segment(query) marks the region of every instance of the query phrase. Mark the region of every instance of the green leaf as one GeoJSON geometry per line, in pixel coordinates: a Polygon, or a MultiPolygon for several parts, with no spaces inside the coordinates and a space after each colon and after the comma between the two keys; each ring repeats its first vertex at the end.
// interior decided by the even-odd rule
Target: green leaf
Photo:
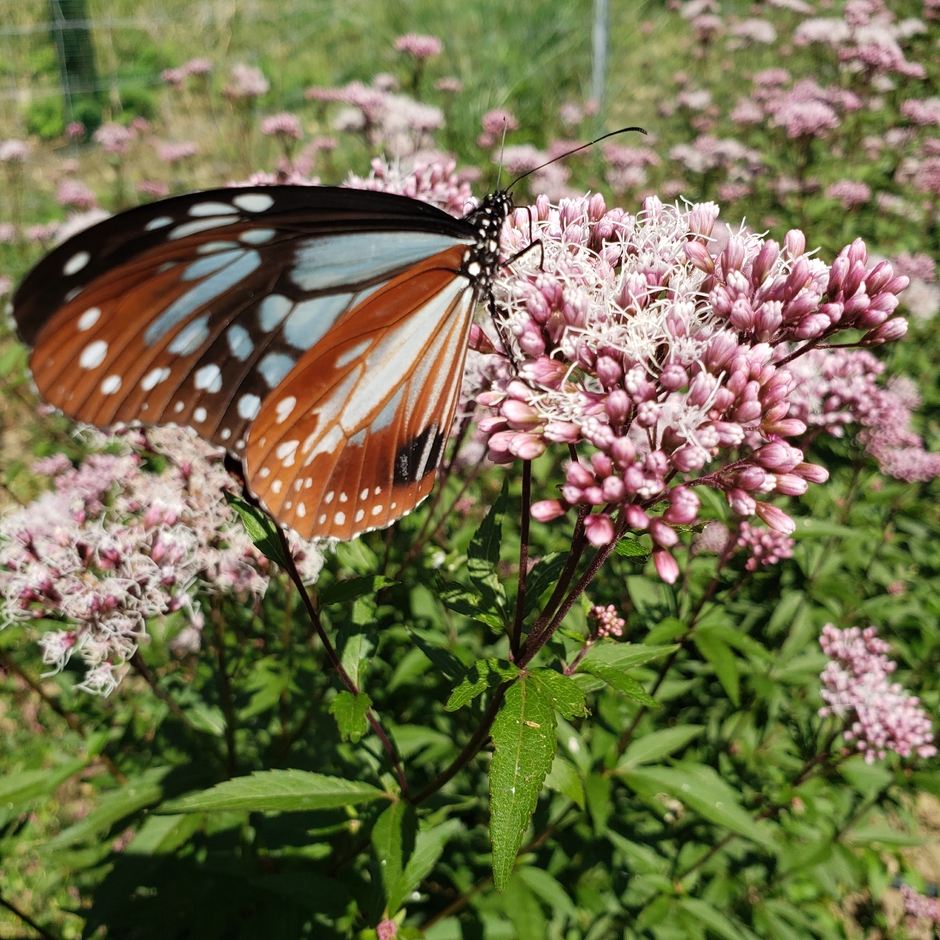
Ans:
{"type": "Polygon", "coordinates": [[[444,641],[443,637],[430,631],[423,631],[408,627],[408,633],[420,649],[438,670],[442,674],[448,679],[455,680],[464,672],[464,664],[452,653],[435,645],[436,642],[444,641]]]}
{"type": "Polygon", "coordinates": [[[468,667],[460,683],[452,692],[445,706],[446,711],[455,711],[467,704],[489,687],[495,688],[500,682],[511,680],[520,674],[518,668],[510,664],[502,662],[494,657],[476,661],[468,667]]]}
{"type": "Polygon", "coordinates": [[[758,824],[749,813],[739,804],[739,794],[734,790],[710,767],[703,765],[684,764],[673,768],[665,767],[652,767],[621,772],[619,776],[633,788],[653,793],[662,791],[674,797],[705,818],[763,845],[770,846],[773,841],[766,827],[758,824]]]}
{"type": "Polygon", "coordinates": [[[62,783],[86,766],[87,760],[77,759],[54,768],[26,771],[17,771],[0,778],[0,808],[12,808],[31,799],[49,794],[62,783]]]}
{"type": "Polygon", "coordinates": [[[496,616],[499,620],[496,629],[501,629],[506,619],[505,594],[496,569],[500,559],[500,547],[502,536],[502,520],[508,505],[508,480],[504,478],[501,492],[490,509],[473,538],[467,552],[467,572],[470,579],[479,592],[482,600],[480,607],[491,616],[496,616]]]}
{"type": "Polygon", "coordinates": [[[545,916],[537,899],[525,881],[518,874],[510,878],[505,888],[505,896],[502,903],[502,907],[513,928],[511,936],[519,940],[544,940],[549,935],[545,916]]]}
{"type": "Polygon", "coordinates": [[[362,596],[374,594],[383,589],[396,583],[393,579],[380,575],[360,577],[337,581],[318,591],[318,600],[321,608],[332,604],[344,604],[362,596]]]}
{"type": "Polygon", "coordinates": [[[400,800],[392,803],[380,816],[373,828],[371,839],[379,862],[383,884],[385,888],[389,916],[393,916],[401,905],[405,890],[402,885],[405,868],[414,850],[415,844],[416,820],[413,807],[400,800]]]}
{"type": "Polygon", "coordinates": [[[542,784],[551,766],[556,746],[554,709],[541,684],[524,675],[507,691],[504,703],[493,725],[492,735],[495,751],[489,770],[494,883],[498,891],[504,891],[511,875],[515,858],[520,847],[542,784]]]}
{"type": "Polygon", "coordinates": [[[386,793],[367,783],[294,770],[271,770],[229,780],[204,791],[164,803],[157,811],[161,813],[217,812],[237,810],[248,811],[295,811],[333,808],[364,803],[387,797],[386,793]]]}
{"type": "Polygon", "coordinates": [[[593,824],[594,832],[597,837],[602,837],[606,830],[607,821],[612,810],[611,795],[611,778],[605,774],[591,773],[585,780],[585,790],[587,806],[593,824]]]}
{"type": "Polygon", "coordinates": [[[354,695],[347,690],[343,690],[335,696],[329,706],[329,713],[333,715],[336,720],[342,739],[356,744],[368,730],[368,722],[366,717],[372,705],[370,697],[365,693],[354,695]]]}
{"type": "Polygon", "coordinates": [[[354,684],[359,687],[361,680],[361,669],[367,662],[376,645],[375,606],[372,598],[358,598],[353,603],[354,610],[353,621],[343,628],[338,639],[341,645],[339,652],[341,664],[354,684]],[[369,610],[362,610],[365,606],[369,610]],[[364,624],[359,621],[366,620],[364,624]]]}
{"type": "Polygon", "coordinates": [[[717,677],[732,703],[736,706],[740,704],[739,687],[739,676],[735,656],[728,644],[714,633],[705,628],[701,628],[693,634],[694,642],[705,659],[713,668],[717,677]]]}
{"type": "Polygon", "coordinates": [[[188,841],[193,834],[204,826],[205,817],[199,814],[183,815],[153,815],[148,817],[125,850],[128,855],[153,855],[170,853],[188,841]]]}
{"type": "Polygon", "coordinates": [[[756,938],[755,934],[739,922],[735,922],[711,905],[700,899],[688,896],[679,898],[678,905],[715,934],[725,940],[750,940],[756,938]]]}
{"type": "Polygon", "coordinates": [[[517,875],[530,889],[544,903],[556,913],[575,921],[579,916],[577,908],[559,881],[545,870],[528,865],[518,868],[517,875]]]}
{"type": "Polygon", "coordinates": [[[643,644],[624,643],[611,640],[604,640],[591,646],[583,658],[579,668],[583,668],[587,664],[596,664],[623,670],[634,668],[667,655],[678,649],[677,645],[650,646],[643,644]]]}
{"type": "Polygon", "coordinates": [[[414,848],[399,881],[387,889],[391,916],[393,900],[395,903],[394,910],[398,909],[406,897],[430,874],[441,855],[448,840],[465,829],[464,825],[457,819],[451,819],[431,829],[419,832],[414,843],[414,848]]]}
{"type": "Polygon", "coordinates": [[[648,557],[651,553],[650,549],[646,547],[632,537],[628,536],[621,539],[616,543],[615,548],[616,553],[622,557],[637,558],[643,558],[648,557]]]}
{"type": "Polygon", "coordinates": [[[479,621],[496,630],[503,630],[505,623],[505,616],[496,605],[492,596],[488,598],[456,582],[450,582],[438,578],[437,589],[438,597],[443,604],[450,609],[479,621]]]}
{"type": "Polygon", "coordinates": [[[269,658],[257,663],[254,671],[249,678],[247,687],[254,692],[248,704],[238,712],[239,720],[243,722],[270,709],[279,702],[283,693],[289,688],[290,676],[287,664],[280,660],[269,658]]]}
{"type": "Polygon", "coordinates": [[[163,796],[162,782],[172,768],[168,767],[157,767],[146,770],[138,777],[130,780],[118,788],[100,795],[94,809],[81,820],[42,844],[42,851],[53,851],[105,833],[117,822],[147,806],[158,802],[163,796]]]}
{"type": "Polygon", "coordinates": [[[568,557],[567,553],[558,553],[548,554],[539,559],[529,572],[526,579],[526,595],[524,609],[524,616],[528,616],[538,605],[540,599],[547,589],[556,584],[568,557]]]}
{"type": "Polygon", "coordinates": [[[574,765],[556,752],[551,769],[544,782],[545,786],[565,796],[573,802],[581,809],[585,809],[585,796],[583,783],[574,765]]]}
{"type": "Polygon", "coordinates": [[[644,735],[632,741],[624,753],[618,765],[618,770],[630,769],[639,765],[653,763],[683,747],[705,730],[704,726],[696,725],[685,725],[664,729],[644,735]]]}
{"type": "Polygon", "coordinates": [[[647,693],[639,681],[617,669],[594,663],[579,667],[605,682],[631,700],[650,708],[660,708],[660,704],[651,696],[647,693]]]}
{"type": "Polygon", "coordinates": [[[263,555],[283,568],[290,567],[283,550],[277,527],[273,520],[264,510],[229,492],[222,491],[227,503],[240,517],[250,539],[263,555]]]}
{"type": "Polygon", "coordinates": [[[916,846],[925,844],[927,837],[897,830],[886,824],[873,824],[873,825],[849,829],[843,838],[849,843],[857,845],[867,845],[871,843],[879,843],[885,846],[916,846]]]}
{"type": "Polygon", "coordinates": [[[563,717],[569,720],[587,715],[584,693],[577,686],[572,679],[556,671],[546,668],[532,670],[531,675],[540,685],[545,694],[550,700],[555,711],[559,712],[563,717]]]}

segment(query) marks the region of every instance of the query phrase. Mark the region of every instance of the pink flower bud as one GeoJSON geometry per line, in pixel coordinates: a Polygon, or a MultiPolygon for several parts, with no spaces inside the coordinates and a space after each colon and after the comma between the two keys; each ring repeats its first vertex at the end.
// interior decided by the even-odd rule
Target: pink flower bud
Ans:
{"type": "Polygon", "coordinates": [[[825,482],[829,479],[829,474],[827,470],[820,466],[807,463],[801,463],[792,471],[798,474],[810,483],[820,484],[825,482]]]}
{"type": "Polygon", "coordinates": [[[577,461],[572,461],[567,468],[566,475],[568,483],[583,488],[594,484],[595,480],[594,474],[577,461]]]}
{"type": "Polygon", "coordinates": [[[616,476],[610,475],[605,478],[602,485],[602,493],[605,502],[614,503],[619,503],[624,497],[626,493],[626,489],[623,480],[616,476]]]}
{"type": "Polygon", "coordinates": [[[804,494],[808,488],[808,484],[805,479],[794,474],[778,474],[774,476],[776,481],[775,491],[783,495],[792,496],[799,496],[804,494]]]}
{"type": "Polygon", "coordinates": [[[588,540],[594,547],[600,547],[609,544],[614,538],[614,527],[610,518],[606,513],[589,514],[584,521],[585,533],[588,540]]]}
{"type": "Polygon", "coordinates": [[[678,578],[680,572],[678,564],[672,555],[666,549],[655,549],[653,552],[653,562],[659,576],[666,584],[674,584],[678,578]]]}
{"type": "Polygon", "coordinates": [[[878,345],[899,340],[905,335],[908,329],[908,322],[902,317],[895,317],[883,323],[875,329],[866,334],[862,341],[864,345],[878,345]]]}
{"type": "Polygon", "coordinates": [[[790,517],[778,507],[771,504],[759,502],[755,504],[755,510],[758,516],[769,526],[773,529],[786,535],[792,534],[796,527],[794,520],[790,517]]]}
{"type": "Polygon", "coordinates": [[[687,525],[692,523],[697,516],[700,505],[699,497],[688,487],[680,486],[674,488],[670,494],[671,506],[663,515],[663,521],[673,525],[687,525]]]}
{"type": "Polygon", "coordinates": [[[687,258],[694,267],[708,274],[713,274],[715,269],[714,261],[708,250],[706,245],[699,241],[695,240],[684,243],[684,250],[687,258]]]}
{"type": "Polygon", "coordinates": [[[614,359],[608,356],[598,356],[596,363],[596,373],[598,378],[605,389],[613,388],[619,381],[622,374],[622,370],[619,363],[614,359]]]}
{"type": "Polygon", "coordinates": [[[544,500],[533,503],[531,507],[531,514],[534,519],[543,523],[547,523],[564,515],[567,511],[568,507],[559,500],[544,500]]]}
{"type": "Polygon", "coordinates": [[[659,519],[654,519],[650,521],[649,532],[653,540],[656,545],[665,548],[670,548],[677,544],[679,540],[679,536],[674,529],[659,519]]]}
{"type": "Polygon", "coordinates": [[[607,396],[604,404],[605,410],[614,425],[622,425],[625,421],[630,411],[632,404],[628,395],[622,388],[614,388],[607,396]]]}
{"type": "Polygon", "coordinates": [[[646,512],[640,507],[633,503],[625,508],[625,517],[628,525],[633,529],[639,531],[646,531],[650,523],[650,519],[646,512]]]}

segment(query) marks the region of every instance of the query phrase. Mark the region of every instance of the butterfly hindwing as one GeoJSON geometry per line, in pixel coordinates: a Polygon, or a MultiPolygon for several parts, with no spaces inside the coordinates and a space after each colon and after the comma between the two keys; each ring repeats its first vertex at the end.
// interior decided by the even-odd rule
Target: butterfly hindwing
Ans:
{"type": "Polygon", "coordinates": [[[309,352],[266,403],[251,429],[246,462],[250,484],[265,506],[303,535],[348,538],[355,532],[383,526],[413,508],[430,490],[456,408],[473,303],[467,280],[453,275],[462,261],[463,249],[455,248],[431,258],[388,283],[336,325],[327,337],[309,352]]]}

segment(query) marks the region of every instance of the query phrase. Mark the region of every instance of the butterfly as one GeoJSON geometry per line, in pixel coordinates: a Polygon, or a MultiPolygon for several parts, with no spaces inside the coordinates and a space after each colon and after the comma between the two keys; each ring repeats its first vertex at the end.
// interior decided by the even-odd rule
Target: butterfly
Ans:
{"type": "Polygon", "coordinates": [[[20,338],[31,348],[30,368],[42,397],[67,415],[102,429],[123,423],[184,425],[240,458],[249,490],[275,518],[304,536],[349,539],[367,530],[385,527],[415,507],[431,490],[457,406],[474,306],[481,301],[494,310],[491,284],[499,266],[499,231],[513,204],[507,191],[497,191],[461,220],[418,200],[392,194],[330,187],[272,186],[213,190],[174,197],[125,211],[82,231],[58,246],[28,273],[13,298],[13,315],[20,338]]]}

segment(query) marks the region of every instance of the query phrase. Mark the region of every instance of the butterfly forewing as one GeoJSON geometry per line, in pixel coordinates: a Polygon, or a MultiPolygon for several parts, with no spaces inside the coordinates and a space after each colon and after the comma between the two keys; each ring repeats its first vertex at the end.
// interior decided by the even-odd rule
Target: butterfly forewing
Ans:
{"type": "Polygon", "coordinates": [[[34,347],[31,365],[38,387],[47,400],[78,420],[104,427],[119,423],[181,424],[246,458],[247,481],[275,516],[305,535],[348,537],[387,524],[414,507],[430,490],[457,402],[473,301],[495,265],[492,213],[485,231],[418,201],[382,193],[312,187],[226,189],[178,197],[121,214],[80,233],[51,253],[26,277],[13,302],[19,335],[34,347]]]}

